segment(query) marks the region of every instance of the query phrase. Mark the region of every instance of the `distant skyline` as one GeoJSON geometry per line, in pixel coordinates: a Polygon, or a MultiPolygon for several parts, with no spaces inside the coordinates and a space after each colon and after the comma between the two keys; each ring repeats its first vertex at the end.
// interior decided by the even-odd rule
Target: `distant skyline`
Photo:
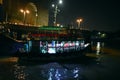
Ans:
{"type": "MultiPolygon", "coordinates": [[[[79,18],[81,18],[84,20],[81,22],[81,26],[85,28],[87,28],[91,30],[95,30],[108,31],[115,31],[120,30],[120,15],[119,2],[116,0],[63,0],[63,4],[59,6],[60,11],[57,16],[57,23],[63,24],[64,25],[68,25],[73,24],[71,25],[77,26],[77,22],[75,21],[79,18]]],[[[37,6],[38,10],[40,8],[41,4],[40,0],[22,0],[20,1],[29,2],[34,2],[37,6]]],[[[46,0],[44,4],[48,6],[48,8],[50,8],[52,4],[49,4],[49,6],[46,0]]],[[[53,1],[55,0],[51,0],[53,1]]]]}
{"type": "Polygon", "coordinates": [[[119,2],[115,0],[109,0],[111,1],[107,0],[64,0],[64,3],[61,8],[62,12],[58,15],[61,17],[61,23],[68,23],[68,24],[70,23],[77,24],[76,21],[76,19],[80,17],[81,18],[83,18],[83,22],[80,24],[83,25],[83,27],[89,28],[91,30],[98,30],[111,31],[115,31],[119,29],[120,31],[120,15],[119,2]]]}
{"type": "MultiPolygon", "coordinates": [[[[58,14],[57,19],[58,23],[65,25],[72,24],[75,26],[77,26],[77,24],[76,19],[81,18],[83,19],[83,22],[81,22],[81,26],[87,28],[91,30],[95,30],[108,31],[115,31],[120,30],[120,13],[119,4],[118,0],[63,0],[63,4],[61,5],[59,5],[60,12],[58,14]]],[[[39,3],[39,0],[32,0],[34,1],[39,3]]],[[[49,8],[51,7],[49,4],[49,8]]],[[[51,0],[53,1],[55,0],[51,0]]]]}

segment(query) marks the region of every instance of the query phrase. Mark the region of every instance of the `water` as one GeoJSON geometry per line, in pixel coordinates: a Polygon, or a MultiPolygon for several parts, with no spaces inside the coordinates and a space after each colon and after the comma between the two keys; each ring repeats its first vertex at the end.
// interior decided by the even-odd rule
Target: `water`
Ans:
{"type": "Polygon", "coordinates": [[[92,46],[94,46],[93,48],[93,52],[89,53],[86,54],[86,57],[80,59],[68,61],[69,62],[53,62],[45,63],[41,62],[33,63],[32,62],[26,63],[21,63],[17,62],[18,60],[18,58],[0,58],[0,80],[118,80],[120,79],[119,75],[120,71],[120,53],[119,49],[115,48],[111,48],[111,46],[108,46],[106,43],[102,42],[92,42],[92,46]]]}

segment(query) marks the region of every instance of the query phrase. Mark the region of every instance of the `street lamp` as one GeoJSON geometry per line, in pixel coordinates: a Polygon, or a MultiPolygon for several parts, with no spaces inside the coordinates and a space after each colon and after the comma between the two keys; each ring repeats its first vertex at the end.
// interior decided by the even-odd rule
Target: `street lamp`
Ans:
{"type": "Polygon", "coordinates": [[[27,10],[20,9],[20,12],[24,14],[23,23],[25,26],[26,14],[27,14],[31,13],[29,12],[31,11],[27,10]]]}
{"type": "Polygon", "coordinates": [[[52,7],[55,8],[54,11],[54,23],[53,21],[54,25],[55,27],[56,25],[56,21],[58,12],[60,12],[60,10],[58,8],[58,4],[62,4],[64,2],[61,0],[59,0],[59,2],[55,4],[52,4],[52,7]]]}
{"type": "Polygon", "coordinates": [[[61,0],[59,0],[59,4],[62,4],[64,2],[61,0]]]}
{"type": "Polygon", "coordinates": [[[82,19],[77,19],[78,27],[79,30],[80,28],[80,24],[82,21],[82,19]]]}
{"type": "Polygon", "coordinates": [[[36,27],[37,25],[38,17],[38,13],[36,9],[35,12],[35,18],[36,16],[35,22],[36,27]]]}
{"type": "Polygon", "coordinates": [[[38,14],[37,12],[36,15],[36,26],[37,26],[38,14]]]}

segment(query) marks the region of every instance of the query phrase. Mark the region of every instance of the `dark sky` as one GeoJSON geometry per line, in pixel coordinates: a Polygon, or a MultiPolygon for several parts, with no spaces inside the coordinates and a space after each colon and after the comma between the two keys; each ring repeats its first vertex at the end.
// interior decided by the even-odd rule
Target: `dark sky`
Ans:
{"type": "MultiPolygon", "coordinates": [[[[64,25],[72,24],[76,26],[77,24],[76,19],[81,18],[84,20],[81,22],[81,26],[87,28],[91,30],[98,30],[109,31],[113,31],[120,30],[120,9],[119,4],[120,6],[119,0],[63,0],[63,4],[61,5],[59,5],[59,9],[61,10],[58,15],[57,17],[57,19],[58,17],[57,22],[64,25]]],[[[26,0],[24,1],[29,1],[29,2],[31,1],[37,3],[38,6],[39,4],[42,0],[26,0]]],[[[50,0],[48,1],[52,1],[54,0],[50,0]]],[[[49,4],[47,3],[46,3],[47,5],[49,4]]],[[[50,5],[49,7],[51,7],[50,5]]]]}
{"type": "Polygon", "coordinates": [[[76,21],[76,19],[80,17],[81,18],[83,18],[83,22],[80,24],[84,27],[88,28],[92,30],[94,29],[108,31],[115,31],[119,29],[120,31],[120,6],[119,8],[120,3],[118,1],[112,0],[64,0],[64,4],[60,6],[60,9],[63,11],[60,13],[59,14],[61,21],[61,23],[68,23],[68,24],[70,23],[77,24],[76,21]]]}

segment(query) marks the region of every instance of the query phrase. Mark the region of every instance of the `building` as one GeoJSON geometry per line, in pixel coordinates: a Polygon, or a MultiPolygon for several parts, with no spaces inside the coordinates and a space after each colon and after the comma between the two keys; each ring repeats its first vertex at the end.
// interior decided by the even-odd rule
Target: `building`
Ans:
{"type": "Polygon", "coordinates": [[[3,2],[4,10],[6,14],[5,17],[6,17],[5,20],[7,22],[13,23],[24,24],[30,25],[41,26],[47,26],[48,24],[48,7],[47,3],[48,5],[48,0],[41,0],[38,2],[34,2],[36,1],[32,0],[32,2],[29,2],[25,0],[4,0],[3,2]],[[22,9],[25,11],[25,10],[29,10],[29,14],[25,13],[27,14],[25,14],[19,11],[22,9]]]}
{"type": "Polygon", "coordinates": [[[2,4],[2,2],[4,1],[0,0],[0,4],[2,4]]]}
{"type": "Polygon", "coordinates": [[[0,23],[3,22],[4,19],[3,14],[4,14],[3,11],[3,7],[1,3],[0,4],[0,23]]]}

